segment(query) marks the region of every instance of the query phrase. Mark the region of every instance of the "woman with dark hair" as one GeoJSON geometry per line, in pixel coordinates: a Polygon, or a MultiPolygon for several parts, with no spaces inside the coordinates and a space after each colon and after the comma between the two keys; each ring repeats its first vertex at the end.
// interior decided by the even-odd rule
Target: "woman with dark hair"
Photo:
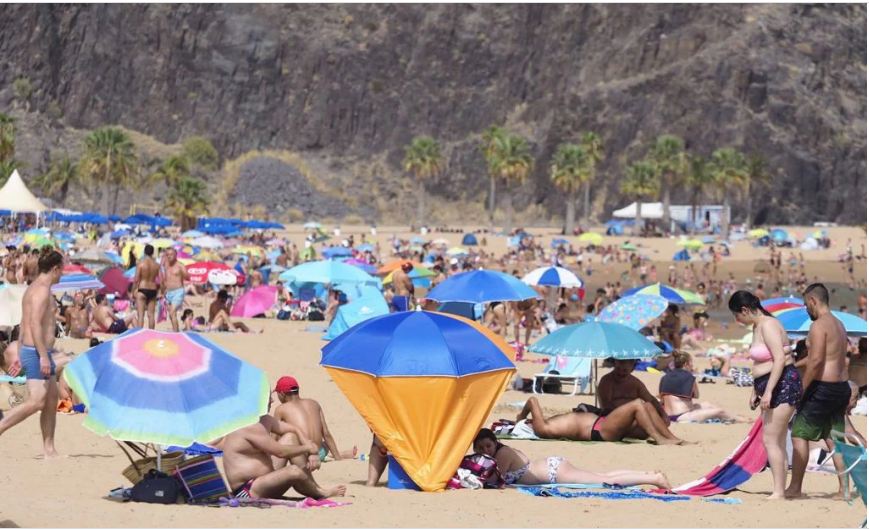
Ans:
{"type": "Polygon", "coordinates": [[[474,440],[473,447],[475,453],[487,455],[495,459],[502,477],[506,484],[536,485],[541,484],[599,484],[603,483],[622,486],[628,486],[649,484],[669,491],[671,486],[666,476],[660,471],[646,472],[623,470],[600,473],[580,470],[564,458],[553,456],[532,461],[522,452],[500,443],[492,430],[483,428],[474,440]]]}
{"type": "Polygon", "coordinates": [[[749,355],[753,362],[752,374],[755,382],[749,405],[753,411],[759,404],[762,408],[763,438],[773,476],[774,486],[770,499],[784,499],[787,469],[786,442],[788,423],[802,394],[802,385],[800,376],[789,353],[788,338],[780,322],[763,308],[758,297],[748,291],[740,290],[731,295],[728,305],[737,322],[752,326],[753,332],[749,355]]]}

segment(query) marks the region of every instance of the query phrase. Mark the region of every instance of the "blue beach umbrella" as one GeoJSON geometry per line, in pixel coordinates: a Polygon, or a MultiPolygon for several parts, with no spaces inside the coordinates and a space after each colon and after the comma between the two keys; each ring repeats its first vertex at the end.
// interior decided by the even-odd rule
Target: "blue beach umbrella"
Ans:
{"type": "Polygon", "coordinates": [[[443,302],[456,301],[460,302],[481,303],[500,301],[520,301],[539,297],[538,293],[521,281],[510,275],[501,272],[489,270],[475,270],[454,275],[440,283],[427,294],[426,298],[443,302]]]}
{"type": "Polygon", "coordinates": [[[783,242],[788,240],[789,236],[788,232],[781,228],[774,228],[770,233],[770,237],[777,242],[783,242]]]}
{"type": "Polygon", "coordinates": [[[565,246],[565,247],[569,245],[569,241],[565,239],[559,238],[551,240],[551,248],[556,248],[560,246],[565,246]]]}
{"type": "Polygon", "coordinates": [[[605,307],[597,317],[597,321],[622,324],[634,330],[638,330],[660,316],[666,309],[670,302],[661,296],[653,295],[642,295],[638,294],[621,298],[605,307]]]}
{"type": "Polygon", "coordinates": [[[655,344],[636,331],[622,324],[605,322],[587,322],[563,327],[537,341],[529,347],[529,351],[542,354],[594,358],[639,359],[657,356],[662,352],[655,344]]]}
{"type": "Polygon", "coordinates": [[[60,281],[51,287],[51,292],[59,292],[80,290],[87,289],[101,289],[106,286],[93,275],[81,273],[62,275],[60,281]]]}
{"type": "Polygon", "coordinates": [[[660,283],[657,283],[630,289],[624,292],[624,296],[629,296],[637,294],[644,294],[657,295],[665,298],[675,304],[696,304],[701,305],[705,303],[700,295],[689,291],[679,289],[660,283]]]}
{"type": "MultiPolygon", "coordinates": [[[[799,336],[808,334],[812,321],[807,311],[803,306],[782,311],[775,316],[782,324],[787,333],[799,336]]],[[[849,313],[837,311],[830,311],[843,325],[847,334],[853,337],[863,337],[867,336],[867,322],[855,315],[849,313]]]]}
{"type": "Polygon", "coordinates": [[[353,254],[351,249],[346,247],[340,246],[334,247],[328,247],[322,251],[322,255],[326,258],[330,259],[342,257],[349,257],[353,254]]]}
{"type": "Polygon", "coordinates": [[[263,371],[238,358],[196,333],[172,333],[136,328],[91,349],[70,363],[64,371],[64,378],[89,411],[82,425],[100,435],[108,435],[117,440],[184,446],[197,442],[204,443],[256,422],[267,410],[269,386],[263,371]]]}
{"type": "Polygon", "coordinates": [[[356,249],[361,252],[372,252],[376,249],[375,248],[372,244],[367,243],[363,243],[361,244],[356,246],[356,249]]]}
{"type": "Polygon", "coordinates": [[[365,284],[377,287],[381,284],[380,279],[373,277],[357,267],[336,261],[322,260],[300,264],[287,270],[280,274],[279,278],[286,283],[299,283],[334,284],[365,284]]]}

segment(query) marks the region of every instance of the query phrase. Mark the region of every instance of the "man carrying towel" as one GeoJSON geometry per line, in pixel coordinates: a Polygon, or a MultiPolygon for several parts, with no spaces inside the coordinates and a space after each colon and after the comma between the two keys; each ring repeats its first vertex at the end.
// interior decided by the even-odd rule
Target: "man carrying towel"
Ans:
{"type": "MultiPolygon", "coordinates": [[[[802,380],[805,391],[794,420],[792,429],[793,457],[791,482],[785,493],[790,498],[802,496],[802,483],[808,460],[809,441],[825,440],[829,450],[834,450],[830,435],[831,429],[844,432],[844,418],[851,394],[847,381],[848,377],[846,354],[848,345],[846,332],[842,324],[831,312],[829,305],[829,292],[823,284],[816,283],[808,286],[803,295],[807,311],[812,321],[807,340],[808,356],[802,380]]],[[[836,454],[833,459],[838,473],[844,471],[844,464],[840,455],[836,454]]],[[[844,492],[844,477],[840,475],[840,494],[844,492]]]]}

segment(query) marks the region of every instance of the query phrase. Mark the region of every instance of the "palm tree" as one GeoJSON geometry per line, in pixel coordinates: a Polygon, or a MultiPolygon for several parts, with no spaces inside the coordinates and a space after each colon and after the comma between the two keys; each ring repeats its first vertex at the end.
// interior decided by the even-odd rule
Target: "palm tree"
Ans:
{"type": "Polygon", "coordinates": [[[190,163],[187,157],[183,155],[172,155],[161,163],[159,167],[148,179],[152,182],[163,182],[170,188],[174,187],[176,183],[186,176],[190,176],[190,163]]]}
{"type": "Polygon", "coordinates": [[[15,137],[16,131],[14,118],[4,113],[0,113],[0,161],[8,161],[13,158],[15,149],[15,137]]]}
{"type": "Polygon", "coordinates": [[[423,225],[425,210],[425,181],[435,176],[442,170],[442,157],[439,144],[433,138],[426,136],[420,136],[413,139],[409,145],[405,147],[405,156],[402,163],[403,170],[414,175],[417,181],[418,189],[418,202],[417,223],[419,227],[423,225]]]}
{"type": "Polygon", "coordinates": [[[587,155],[587,171],[588,175],[585,181],[584,190],[583,215],[587,222],[590,217],[590,190],[592,183],[596,176],[596,172],[597,164],[603,160],[604,153],[603,144],[598,134],[594,132],[587,132],[582,135],[581,144],[587,155]]]}
{"type": "Polygon", "coordinates": [[[696,229],[696,213],[701,198],[708,187],[714,183],[711,175],[709,163],[701,156],[689,157],[689,169],[686,175],[686,182],[691,192],[691,229],[693,234],[696,229]]]}
{"type": "Polygon", "coordinates": [[[663,224],[666,231],[670,231],[671,224],[670,207],[671,202],[670,198],[672,188],[681,184],[684,180],[688,164],[688,160],[684,148],[684,142],[679,136],[665,134],[658,137],[648,154],[648,158],[655,168],[661,185],[662,191],[663,224]]]}
{"type": "Polygon", "coordinates": [[[486,163],[489,183],[488,207],[490,226],[490,230],[494,230],[494,219],[496,203],[496,184],[498,176],[498,172],[496,167],[498,155],[497,150],[497,143],[507,136],[507,132],[503,127],[491,126],[482,135],[482,141],[481,148],[486,163]]]}
{"type": "Polygon", "coordinates": [[[18,163],[15,160],[10,159],[6,160],[0,160],[0,186],[6,183],[6,182],[11,175],[14,170],[18,167],[18,163]]]}
{"type": "Polygon", "coordinates": [[[565,233],[569,235],[573,232],[574,227],[575,213],[578,192],[583,185],[588,183],[590,173],[588,169],[590,156],[582,145],[565,143],[557,148],[550,170],[550,177],[557,188],[566,193],[565,233]]]}
{"type": "Polygon", "coordinates": [[[59,199],[61,204],[65,203],[70,187],[79,181],[79,168],[77,163],[72,161],[67,153],[62,159],[52,161],[48,171],[36,179],[35,184],[41,188],[43,192],[52,197],[59,194],[59,199]]]}
{"type": "Polygon", "coordinates": [[[723,235],[726,240],[729,236],[730,224],[730,197],[732,190],[745,191],[748,184],[748,177],[747,166],[744,155],[740,152],[733,148],[722,148],[713,152],[710,163],[711,177],[723,200],[724,209],[722,222],[723,226],[723,235]]]}
{"type": "Polygon", "coordinates": [[[761,155],[754,153],[748,158],[747,165],[746,204],[746,226],[750,229],[753,223],[753,203],[752,188],[768,188],[771,181],[772,177],[768,170],[768,166],[766,160],[761,155]]]}
{"type": "Polygon", "coordinates": [[[641,205],[644,198],[656,196],[660,190],[660,183],[655,166],[650,162],[646,160],[642,160],[632,164],[627,168],[626,177],[621,184],[621,192],[635,199],[636,201],[636,214],[634,230],[634,235],[640,235],[642,222],[641,211],[641,205]]]}
{"type": "MultiPolygon", "coordinates": [[[[533,165],[533,160],[528,142],[519,135],[508,134],[494,139],[494,169],[498,177],[504,180],[506,185],[523,184],[527,178],[533,165]]],[[[513,207],[512,194],[508,193],[506,210],[507,216],[506,229],[507,233],[511,228],[513,207]]]]}
{"type": "Polygon", "coordinates": [[[117,199],[120,188],[129,186],[134,183],[134,177],[137,167],[137,158],[134,150],[134,146],[128,135],[120,129],[111,127],[103,127],[92,132],[85,138],[85,156],[83,162],[83,174],[93,183],[102,188],[103,204],[104,213],[114,213],[117,205],[117,199]],[[114,192],[114,203],[110,212],[109,195],[110,187],[114,192]]]}
{"type": "Polygon", "coordinates": [[[184,176],[169,190],[165,200],[165,206],[173,215],[180,224],[182,231],[192,228],[195,224],[197,217],[208,212],[208,195],[206,183],[202,180],[194,177],[184,176]]]}

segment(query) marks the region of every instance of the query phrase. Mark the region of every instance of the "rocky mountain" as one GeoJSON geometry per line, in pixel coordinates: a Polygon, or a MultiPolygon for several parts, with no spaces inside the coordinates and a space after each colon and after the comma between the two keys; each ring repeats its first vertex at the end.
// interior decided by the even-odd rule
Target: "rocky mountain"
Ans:
{"type": "MultiPolygon", "coordinates": [[[[596,212],[602,218],[626,200],[617,192],[625,163],[640,158],[649,142],[662,133],[681,135],[693,152],[708,156],[715,148],[731,146],[766,157],[775,176],[770,188],[755,192],[756,222],[866,221],[866,7],[862,5],[242,5],[105,5],[6,5],[0,13],[0,109],[21,118],[18,154],[33,173],[43,169],[51,152],[61,147],[74,150],[81,131],[113,123],[150,137],[155,144],[173,144],[194,133],[211,139],[226,161],[254,150],[284,151],[306,162],[309,175],[254,158],[261,165],[240,175],[230,199],[285,210],[312,205],[309,185],[332,198],[331,208],[380,219],[406,218],[413,209],[412,184],[400,171],[403,148],[416,134],[429,134],[441,141],[447,162],[441,176],[429,184],[435,217],[450,217],[461,204],[464,219],[482,216],[487,184],[478,145],[481,130],[500,123],[530,139],[536,164],[530,181],[515,190],[517,209],[535,205],[535,217],[560,218],[564,200],[548,181],[548,162],[557,145],[589,129],[600,133],[607,153],[592,193],[596,212]],[[29,91],[15,90],[15,80],[26,79],[29,91]],[[318,181],[275,184],[279,179],[318,181]]],[[[674,202],[687,202],[687,190],[675,190],[674,202]]]]}

